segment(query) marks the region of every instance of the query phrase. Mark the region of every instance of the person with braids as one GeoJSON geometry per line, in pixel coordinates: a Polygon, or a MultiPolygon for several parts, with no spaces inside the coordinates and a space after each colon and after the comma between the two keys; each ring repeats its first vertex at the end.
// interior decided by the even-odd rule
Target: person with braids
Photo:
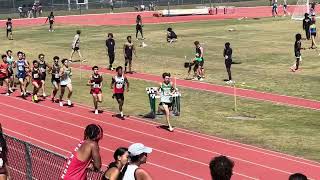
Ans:
{"type": "Polygon", "coordinates": [[[103,135],[103,131],[101,127],[101,126],[94,124],[89,124],[85,129],[84,134],[84,138],[77,146],[74,150],[74,151],[68,159],[66,163],[65,168],[62,175],[61,174],[61,179],[66,180],[86,180],[87,178],[87,170],[90,166],[96,171],[100,170],[101,166],[101,158],[99,150],[99,141],[102,139],[103,135]]]}
{"type": "Polygon", "coordinates": [[[233,173],[234,162],[225,156],[218,156],[211,160],[209,165],[211,174],[212,180],[230,180],[233,173]]]}
{"type": "Polygon", "coordinates": [[[4,138],[1,124],[0,122],[0,180],[7,180],[11,179],[10,176],[9,170],[7,162],[7,156],[8,150],[6,142],[4,138]]]}
{"type": "Polygon", "coordinates": [[[123,175],[122,170],[125,171],[127,167],[128,163],[128,159],[129,153],[127,148],[121,147],[114,152],[114,153],[113,157],[115,161],[109,164],[107,169],[102,178],[102,180],[119,180],[123,179],[123,175]]]}

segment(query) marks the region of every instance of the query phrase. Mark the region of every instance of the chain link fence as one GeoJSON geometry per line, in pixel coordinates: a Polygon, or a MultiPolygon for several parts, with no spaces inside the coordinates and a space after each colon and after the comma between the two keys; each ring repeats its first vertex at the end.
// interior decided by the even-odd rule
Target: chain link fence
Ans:
{"type": "MultiPolygon", "coordinates": [[[[10,174],[12,179],[23,180],[21,179],[30,180],[55,180],[60,179],[66,160],[66,158],[61,155],[52,152],[31,144],[10,136],[4,135],[8,148],[8,165],[10,170],[10,174]]],[[[88,180],[100,180],[102,176],[101,172],[88,171],[88,180]]]]}

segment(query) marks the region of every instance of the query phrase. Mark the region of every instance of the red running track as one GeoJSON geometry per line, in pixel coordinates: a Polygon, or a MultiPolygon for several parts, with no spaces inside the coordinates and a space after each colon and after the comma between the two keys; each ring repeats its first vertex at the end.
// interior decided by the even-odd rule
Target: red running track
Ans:
{"type": "MultiPolygon", "coordinates": [[[[289,106],[299,107],[316,110],[320,110],[320,101],[311,100],[297,97],[268,93],[251,90],[246,89],[236,88],[236,94],[240,97],[258,100],[266,101],[289,106]]],[[[234,95],[234,88],[229,86],[224,86],[212,84],[196,81],[177,79],[176,82],[178,87],[190,88],[193,89],[211,92],[220,93],[228,95],[234,95]]],[[[149,74],[139,73],[132,74],[127,74],[126,77],[141,80],[156,82],[161,82],[162,78],[159,76],[149,74]]],[[[100,72],[107,74],[113,75],[116,73],[105,68],[100,68],[100,72]]],[[[82,70],[91,71],[91,66],[82,65],[81,68],[82,70]]],[[[73,66],[80,69],[79,65],[74,64],[73,66]]]]}
{"type": "Polygon", "coordinates": [[[148,159],[148,163],[144,166],[152,175],[156,179],[209,179],[209,174],[208,164],[211,158],[221,154],[226,155],[235,161],[235,166],[233,179],[287,179],[289,175],[294,172],[302,172],[312,179],[320,179],[320,163],[251,146],[189,131],[181,129],[177,129],[173,134],[158,127],[159,124],[150,122],[134,117],[127,118],[123,121],[113,117],[111,112],[104,111],[102,114],[96,115],[91,112],[91,108],[81,105],[76,104],[75,107],[61,107],[57,104],[49,101],[43,101],[37,104],[32,103],[30,99],[26,100],[14,96],[0,96],[0,118],[6,133],[61,154],[67,156],[70,150],[72,150],[82,137],[83,131],[85,126],[90,123],[98,123],[104,128],[104,138],[100,143],[103,160],[104,165],[112,160],[112,154],[115,149],[120,146],[127,146],[135,142],[140,142],[155,149],[148,159]]]}

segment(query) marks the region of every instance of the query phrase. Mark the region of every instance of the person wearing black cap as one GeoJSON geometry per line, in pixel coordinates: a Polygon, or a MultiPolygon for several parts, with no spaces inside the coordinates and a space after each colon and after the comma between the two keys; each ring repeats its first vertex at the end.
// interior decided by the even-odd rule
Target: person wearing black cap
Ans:
{"type": "Polygon", "coordinates": [[[305,18],[303,20],[303,30],[305,30],[307,40],[310,40],[310,33],[309,29],[311,24],[311,20],[308,13],[305,13],[304,17],[305,15],[305,18]]]}
{"type": "Polygon", "coordinates": [[[148,153],[149,155],[152,151],[152,148],[144,146],[143,144],[139,143],[135,143],[128,147],[130,161],[129,165],[123,170],[124,172],[123,180],[152,180],[152,178],[148,172],[140,167],[141,165],[146,163],[147,161],[148,153]]]}

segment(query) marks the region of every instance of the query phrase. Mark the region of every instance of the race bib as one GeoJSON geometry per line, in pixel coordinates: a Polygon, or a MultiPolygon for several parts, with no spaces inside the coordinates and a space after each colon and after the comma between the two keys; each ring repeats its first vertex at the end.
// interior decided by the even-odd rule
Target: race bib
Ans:
{"type": "Polygon", "coordinates": [[[4,159],[0,158],[0,168],[2,168],[4,164],[3,160],[4,159]]]}
{"type": "Polygon", "coordinates": [[[123,84],[119,83],[120,84],[116,84],[116,88],[119,89],[123,88],[123,84]]]}
{"type": "Polygon", "coordinates": [[[39,74],[34,74],[33,77],[36,78],[34,79],[39,78],[39,74]]]}
{"type": "Polygon", "coordinates": [[[42,68],[40,68],[40,70],[42,73],[46,72],[46,69],[42,68]]]}
{"type": "Polygon", "coordinates": [[[225,55],[225,59],[228,59],[228,57],[229,56],[225,55]]]}
{"type": "Polygon", "coordinates": [[[55,78],[57,79],[61,77],[60,76],[59,74],[55,74],[55,78]]]}
{"type": "Polygon", "coordinates": [[[93,88],[99,88],[100,86],[100,84],[95,84],[94,83],[93,88]]]}
{"type": "Polygon", "coordinates": [[[20,71],[24,71],[24,70],[23,66],[18,66],[18,70],[20,71]]]}

